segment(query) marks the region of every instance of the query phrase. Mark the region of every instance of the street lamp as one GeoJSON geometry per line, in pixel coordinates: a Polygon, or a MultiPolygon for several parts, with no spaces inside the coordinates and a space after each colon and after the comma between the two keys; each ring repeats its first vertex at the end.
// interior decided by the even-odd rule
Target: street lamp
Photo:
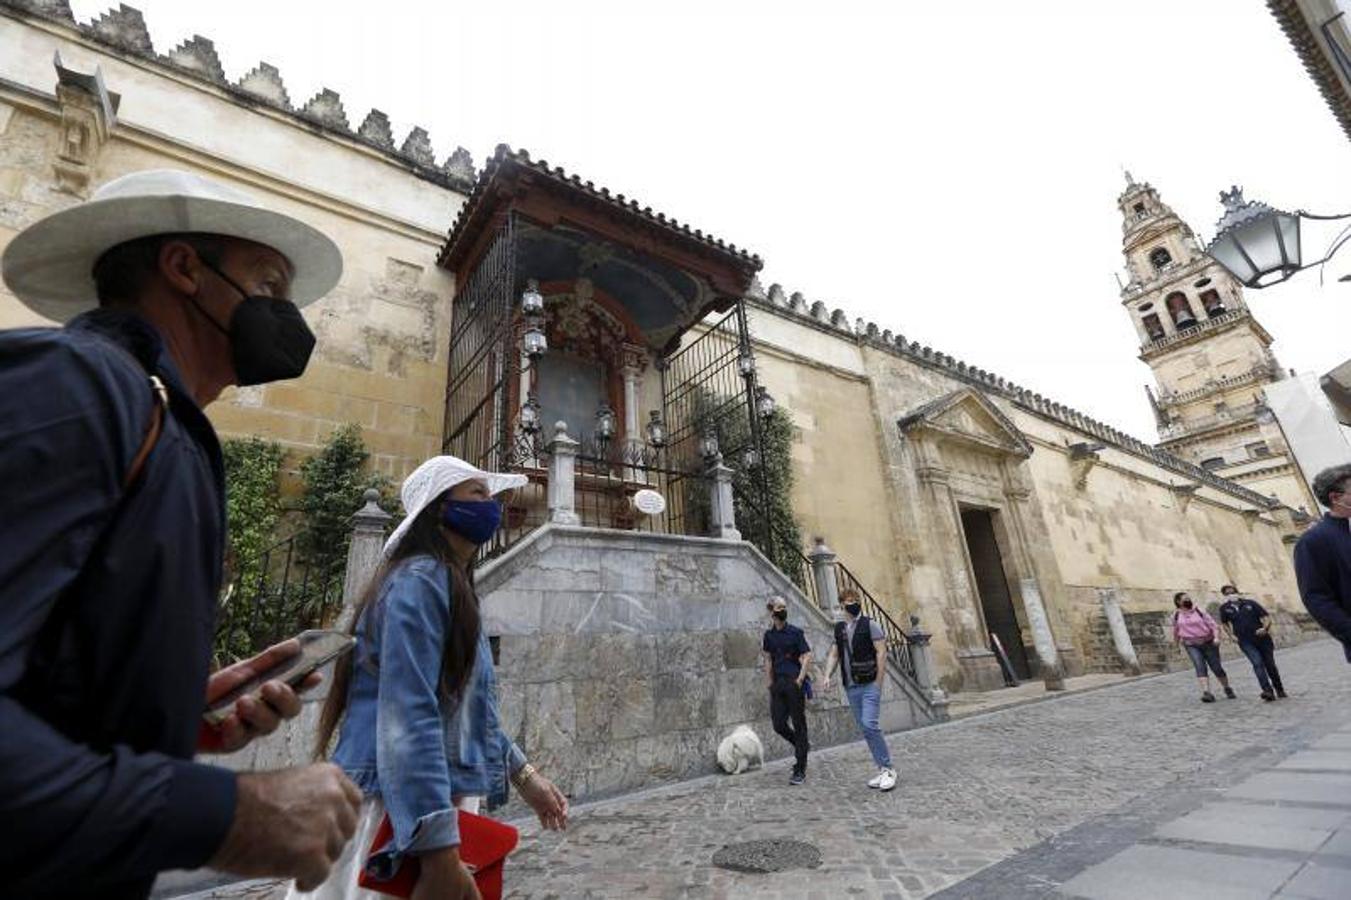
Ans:
{"type": "Polygon", "coordinates": [[[521,297],[521,304],[522,312],[527,316],[535,316],[541,314],[544,310],[544,299],[538,289],[538,282],[534,279],[528,279],[526,288],[521,297]]]}
{"type": "Polygon", "coordinates": [[[653,409],[650,413],[650,419],[646,426],[646,434],[648,442],[654,448],[664,447],[668,438],[666,425],[661,418],[660,411],[653,409]]]}
{"type": "Polygon", "coordinates": [[[1233,186],[1230,191],[1219,194],[1226,211],[1218,222],[1216,235],[1206,248],[1206,252],[1246,287],[1263,288],[1286,280],[1302,268],[1299,215],[1275,209],[1260,201],[1244,200],[1241,188],[1233,186]]]}
{"type": "Polygon", "coordinates": [[[606,403],[602,403],[595,416],[595,434],[598,440],[604,443],[613,438],[616,426],[615,412],[606,403]]]}
{"type": "Polygon", "coordinates": [[[761,386],[756,386],[756,409],[758,413],[762,418],[767,419],[773,414],[776,408],[776,403],[765,387],[761,386]]]}
{"type": "Polygon", "coordinates": [[[753,469],[760,464],[760,454],[754,448],[750,448],[744,451],[743,458],[743,463],[745,470],[753,469]]]}
{"type": "Polygon", "coordinates": [[[719,443],[715,432],[711,427],[703,435],[700,440],[698,445],[700,454],[706,461],[710,463],[718,457],[720,453],[719,443]]]}
{"type": "Polygon", "coordinates": [[[522,336],[522,352],[533,361],[544,354],[547,350],[547,338],[538,323],[530,322],[522,336]]]}
{"type": "Polygon", "coordinates": [[[750,377],[755,374],[756,368],[755,358],[748,347],[742,351],[738,358],[738,368],[739,372],[744,379],[750,377]]]}
{"type": "Polygon", "coordinates": [[[527,401],[520,408],[520,421],[522,429],[528,434],[533,435],[539,431],[540,425],[540,415],[541,407],[533,392],[528,395],[527,401]]]}

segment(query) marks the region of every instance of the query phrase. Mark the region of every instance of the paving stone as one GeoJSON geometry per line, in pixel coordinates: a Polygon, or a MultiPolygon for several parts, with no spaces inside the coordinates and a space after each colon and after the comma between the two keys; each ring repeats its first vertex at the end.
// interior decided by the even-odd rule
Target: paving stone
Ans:
{"type": "Polygon", "coordinates": [[[1157,828],[1154,835],[1161,838],[1281,850],[1312,852],[1318,849],[1347,818],[1345,814],[1317,809],[1263,806],[1254,804],[1214,803],[1157,828]]]}
{"type": "Polygon", "coordinates": [[[1351,775],[1337,775],[1301,772],[1270,771],[1258,774],[1234,786],[1228,795],[1237,798],[1304,803],[1324,803],[1351,806],[1351,775]]]}
{"type": "Polygon", "coordinates": [[[1351,732],[1342,731],[1338,731],[1325,736],[1311,744],[1310,748],[1316,750],[1328,750],[1351,749],[1351,732]]]}
{"type": "Polygon", "coordinates": [[[1351,772],[1351,749],[1345,750],[1312,750],[1296,753],[1280,763],[1276,768],[1283,770],[1302,770],[1351,772]]]}
{"type": "Polygon", "coordinates": [[[1303,900],[1345,900],[1351,893],[1351,871],[1345,868],[1309,863],[1302,868],[1282,889],[1277,896],[1284,898],[1303,898],[1303,900]]]}
{"type": "Polygon", "coordinates": [[[1270,860],[1191,850],[1135,845],[1097,865],[1090,867],[1063,886],[1063,894],[1088,900],[1197,900],[1265,900],[1300,868],[1300,861],[1274,862],[1270,860]]]}

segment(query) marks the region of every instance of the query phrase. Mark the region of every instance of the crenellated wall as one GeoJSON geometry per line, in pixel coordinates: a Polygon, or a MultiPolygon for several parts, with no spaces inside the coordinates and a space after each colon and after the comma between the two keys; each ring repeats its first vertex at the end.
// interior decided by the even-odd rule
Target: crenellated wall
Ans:
{"type": "MultiPolygon", "coordinates": [[[[397,148],[385,114],[375,110],[353,131],[337,94],[327,90],[296,108],[275,68],[263,63],[233,82],[227,81],[210,40],[197,36],[164,54],[155,53],[139,11],[123,6],[87,23],[74,23],[64,2],[0,2],[0,248],[25,225],[87,197],[99,184],[135,170],[163,167],[186,168],[246,190],[269,206],[311,223],[335,239],[344,254],[344,275],[334,292],[304,311],[319,340],[314,359],[301,380],[226,392],[207,412],[223,436],[260,434],[299,451],[313,450],[344,422],[360,424],[377,468],[397,479],[439,448],[453,277],[435,265],[436,251],[475,174],[462,148],[437,166],[426,131],[415,127],[397,148]],[[94,76],[101,79],[111,116],[104,115],[94,76]],[[57,53],[65,75],[52,66],[57,53]]],[[[45,324],[0,288],[0,327],[45,324]]]]}

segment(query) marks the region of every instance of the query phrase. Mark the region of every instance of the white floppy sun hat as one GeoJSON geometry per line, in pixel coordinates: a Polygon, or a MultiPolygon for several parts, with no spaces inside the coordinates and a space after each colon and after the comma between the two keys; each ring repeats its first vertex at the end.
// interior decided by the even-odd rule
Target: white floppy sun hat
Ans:
{"type": "Polygon", "coordinates": [[[481,480],[486,483],[489,493],[495,496],[503,491],[521,488],[529,481],[525,475],[486,472],[454,456],[445,455],[431,458],[416,468],[404,481],[400,489],[401,501],[407,515],[386,541],[382,551],[382,558],[388,558],[417,518],[433,501],[458,484],[472,480],[481,480]]]}
{"type": "Polygon", "coordinates": [[[268,209],[247,193],[189,172],[165,169],[134,172],[102,185],[88,201],[47,216],[16,235],[0,258],[0,272],[6,285],[28,308],[60,323],[97,306],[92,270],[103,253],[130,240],[162,234],[183,233],[215,234],[243,239],[270,247],[285,256],[293,268],[290,299],[299,307],[325,296],[337,283],[342,273],[342,256],[336,244],[319,230],[297,219],[268,209]]]}

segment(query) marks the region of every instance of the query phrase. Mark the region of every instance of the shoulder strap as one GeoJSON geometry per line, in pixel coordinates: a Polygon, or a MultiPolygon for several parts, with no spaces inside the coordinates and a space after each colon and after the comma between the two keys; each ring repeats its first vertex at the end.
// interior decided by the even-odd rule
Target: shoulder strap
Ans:
{"type": "Polygon", "coordinates": [[[167,388],[159,376],[151,374],[148,379],[155,398],[145,436],[122,481],[122,488],[125,493],[134,484],[141,473],[150,454],[153,450],[162,431],[164,416],[168,410],[169,400],[167,388]]]}

